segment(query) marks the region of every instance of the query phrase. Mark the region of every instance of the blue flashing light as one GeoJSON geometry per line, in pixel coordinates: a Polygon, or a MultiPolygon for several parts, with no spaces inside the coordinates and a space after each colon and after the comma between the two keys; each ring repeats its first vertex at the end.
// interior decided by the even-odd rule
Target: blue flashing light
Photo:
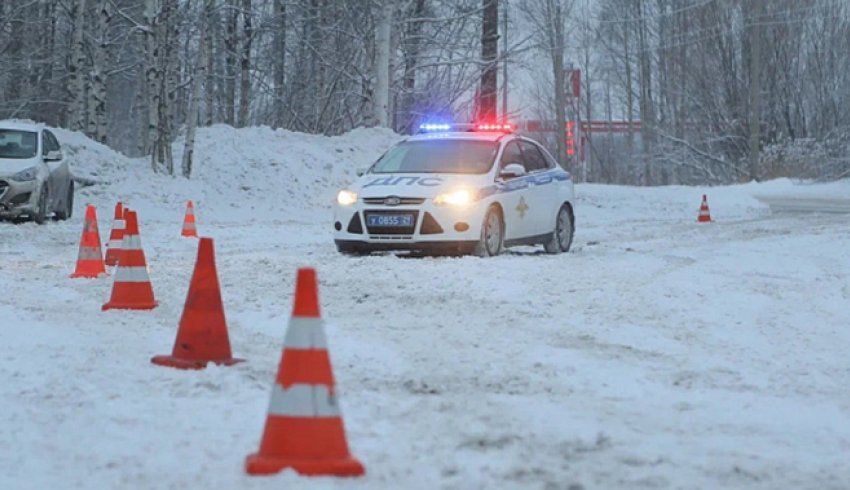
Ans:
{"type": "Polygon", "coordinates": [[[425,123],[420,125],[419,130],[429,132],[434,131],[448,131],[452,128],[450,124],[440,123],[425,123]]]}

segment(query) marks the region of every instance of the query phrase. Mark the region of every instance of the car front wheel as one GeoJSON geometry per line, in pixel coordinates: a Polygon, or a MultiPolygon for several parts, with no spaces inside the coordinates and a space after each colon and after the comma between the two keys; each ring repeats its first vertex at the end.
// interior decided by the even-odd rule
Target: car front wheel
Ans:
{"type": "Polygon", "coordinates": [[[55,212],[55,219],[60,220],[66,220],[72,217],[73,212],[74,196],[74,182],[72,181],[69,185],[63,209],[55,212]]]}
{"type": "Polygon", "coordinates": [[[500,210],[495,206],[491,206],[486,213],[479,242],[474,249],[474,254],[480,257],[489,257],[498,255],[502,252],[504,245],[504,224],[500,210]]]}
{"type": "Polygon", "coordinates": [[[564,203],[561,207],[556,217],[555,227],[551,237],[544,245],[546,252],[552,254],[568,252],[570,248],[573,239],[574,229],[572,214],[568,205],[564,203]]]}
{"type": "Polygon", "coordinates": [[[36,211],[32,218],[38,224],[43,224],[46,220],[48,212],[47,208],[48,194],[48,190],[47,186],[42,186],[39,192],[39,197],[36,211]]]}

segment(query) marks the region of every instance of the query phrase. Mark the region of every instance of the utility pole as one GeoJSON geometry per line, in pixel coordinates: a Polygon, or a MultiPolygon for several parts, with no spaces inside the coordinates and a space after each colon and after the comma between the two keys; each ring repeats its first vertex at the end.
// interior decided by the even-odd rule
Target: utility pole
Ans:
{"type": "Polygon", "coordinates": [[[507,57],[508,49],[508,38],[507,34],[508,30],[508,0],[502,0],[503,9],[502,22],[502,67],[502,103],[501,118],[503,121],[507,121],[508,115],[508,61],[507,57]]]}
{"type": "Polygon", "coordinates": [[[760,99],[761,51],[762,38],[760,24],[759,26],[762,0],[749,0],[750,13],[749,24],[750,59],[749,88],[749,172],[750,180],[758,180],[758,171],[760,156],[760,99]]]}
{"type": "Polygon", "coordinates": [[[497,80],[498,68],[497,64],[499,29],[499,0],[483,0],[482,10],[483,12],[481,45],[482,71],[480,85],[478,105],[478,120],[496,121],[497,113],[497,95],[498,91],[497,80]]]}

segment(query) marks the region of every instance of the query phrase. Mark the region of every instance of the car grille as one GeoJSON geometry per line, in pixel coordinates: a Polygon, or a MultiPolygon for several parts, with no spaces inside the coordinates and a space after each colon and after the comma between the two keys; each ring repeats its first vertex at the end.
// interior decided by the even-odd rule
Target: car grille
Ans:
{"type": "Polygon", "coordinates": [[[401,212],[397,211],[392,212],[386,211],[365,211],[364,213],[367,231],[368,234],[374,238],[384,238],[376,235],[393,236],[404,235],[411,236],[413,235],[418,221],[418,211],[401,212]],[[374,226],[368,226],[369,215],[397,215],[399,214],[413,214],[413,221],[412,226],[400,227],[374,226]]]}
{"type": "Polygon", "coordinates": [[[400,197],[396,196],[387,196],[385,197],[377,197],[363,198],[363,202],[368,205],[384,205],[388,206],[409,205],[420,205],[425,202],[425,198],[400,197]],[[399,202],[396,204],[387,204],[386,200],[391,198],[396,198],[399,202]]]}
{"type": "Polygon", "coordinates": [[[0,180],[0,197],[2,197],[5,193],[7,190],[9,186],[8,182],[0,180]]]}

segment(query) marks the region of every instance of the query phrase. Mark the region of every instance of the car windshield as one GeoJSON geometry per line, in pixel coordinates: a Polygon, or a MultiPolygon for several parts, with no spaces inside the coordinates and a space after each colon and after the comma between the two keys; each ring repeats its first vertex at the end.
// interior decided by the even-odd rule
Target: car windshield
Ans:
{"type": "Polygon", "coordinates": [[[0,129],[0,158],[15,159],[23,159],[32,158],[37,155],[37,133],[18,130],[0,129]]]}
{"type": "Polygon", "coordinates": [[[490,141],[436,139],[434,140],[407,141],[400,144],[391,149],[375,163],[371,170],[372,173],[443,173],[466,174],[483,174],[489,171],[494,161],[498,148],[498,143],[490,141]]]}

